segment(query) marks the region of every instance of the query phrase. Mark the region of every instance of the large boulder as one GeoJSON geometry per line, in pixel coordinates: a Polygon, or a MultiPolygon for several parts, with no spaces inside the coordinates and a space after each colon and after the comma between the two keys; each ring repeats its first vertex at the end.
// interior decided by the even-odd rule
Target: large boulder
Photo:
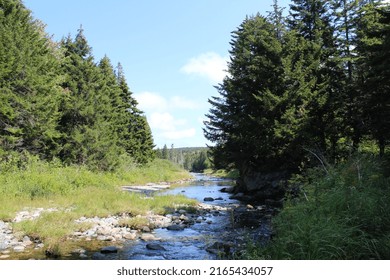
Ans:
{"type": "Polygon", "coordinates": [[[275,199],[279,200],[284,196],[286,183],[289,177],[289,173],[285,171],[271,172],[266,173],[262,172],[250,171],[252,172],[247,172],[241,176],[241,178],[237,181],[236,192],[241,192],[246,194],[250,194],[253,199],[258,200],[264,201],[266,199],[275,199]]]}

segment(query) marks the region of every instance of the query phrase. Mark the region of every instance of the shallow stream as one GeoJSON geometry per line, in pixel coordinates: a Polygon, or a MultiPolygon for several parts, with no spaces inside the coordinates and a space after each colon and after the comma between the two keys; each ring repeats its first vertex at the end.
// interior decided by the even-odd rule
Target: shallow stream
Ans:
{"type": "MultiPolygon", "coordinates": [[[[156,229],[152,232],[156,239],[151,241],[136,240],[128,241],[116,253],[110,254],[95,253],[93,258],[102,259],[135,260],[190,260],[230,258],[239,252],[244,244],[248,239],[263,240],[268,240],[270,233],[270,210],[262,206],[254,206],[241,203],[237,200],[228,198],[232,195],[219,191],[225,187],[230,187],[233,182],[209,177],[199,174],[195,174],[196,180],[185,185],[163,191],[158,195],[173,194],[182,194],[190,198],[195,199],[204,204],[206,208],[210,207],[207,211],[203,211],[201,215],[197,214],[190,218],[197,219],[197,222],[181,230],[169,230],[165,228],[156,229]]],[[[192,216],[188,212],[186,216],[192,216]]]]}

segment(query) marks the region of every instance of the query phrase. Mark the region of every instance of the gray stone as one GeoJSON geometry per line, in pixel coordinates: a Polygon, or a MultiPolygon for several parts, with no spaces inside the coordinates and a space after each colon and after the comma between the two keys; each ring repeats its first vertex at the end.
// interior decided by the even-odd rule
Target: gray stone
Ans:
{"type": "Polygon", "coordinates": [[[151,232],[150,228],[147,226],[143,226],[142,229],[143,232],[151,232]]]}
{"type": "Polygon", "coordinates": [[[80,248],[73,250],[72,253],[79,254],[85,254],[86,252],[86,250],[82,248],[80,248]]]}
{"type": "Polygon", "coordinates": [[[123,238],[129,240],[135,240],[137,236],[135,233],[127,233],[123,235],[123,238]]]}
{"type": "Polygon", "coordinates": [[[164,247],[158,244],[156,244],[148,243],[146,246],[147,249],[150,250],[167,250],[164,247]]]}
{"type": "Polygon", "coordinates": [[[153,235],[154,234],[145,233],[141,235],[140,239],[144,241],[147,241],[160,240],[153,235]]]}
{"type": "Polygon", "coordinates": [[[19,245],[14,247],[13,248],[14,252],[23,252],[25,249],[25,247],[21,245],[19,245]]]}
{"type": "Polygon", "coordinates": [[[210,197],[205,197],[203,200],[203,201],[210,202],[214,201],[214,198],[210,197]]]}
{"type": "Polygon", "coordinates": [[[102,241],[113,241],[116,239],[112,236],[99,236],[98,235],[97,240],[102,241]]]}
{"type": "Polygon", "coordinates": [[[104,254],[97,252],[93,254],[92,257],[93,260],[104,260],[106,257],[104,254]]]}
{"type": "Polygon", "coordinates": [[[171,225],[167,227],[167,230],[174,231],[179,231],[184,230],[184,227],[180,225],[174,224],[175,225],[171,225]]]}
{"type": "Polygon", "coordinates": [[[114,246],[108,246],[103,248],[99,251],[103,254],[109,254],[116,253],[118,252],[118,248],[114,246]]]}

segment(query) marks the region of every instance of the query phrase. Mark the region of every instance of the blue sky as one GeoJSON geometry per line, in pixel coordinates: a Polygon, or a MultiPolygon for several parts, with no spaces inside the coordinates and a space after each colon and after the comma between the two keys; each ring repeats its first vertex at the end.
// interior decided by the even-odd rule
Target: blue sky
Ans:
{"type": "MultiPolygon", "coordinates": [[[[158,147],[172,144],[176,147],[186,147],[205,146],[207,142],[202,131],[205,114],[209,111],[208,97],[219,95],[214,87],[224,78],[231,34],[240,25],[247,15],[259,13],[264,15],[272,9],[272,0],[125,0],[24,0],[24,4],[33,12],[34,17],[47,24],[46,30],[56,41],[69,34],[75,36],[81,24],[97,62],[106,54],[115,66],[119,61],[123,66],[128,84],[139,104],[139,108],[144,111],[152,130],[155,143],[158,147]]],[[[281,6],[288,7],[289,0],[278,0],[281,6]]]]}

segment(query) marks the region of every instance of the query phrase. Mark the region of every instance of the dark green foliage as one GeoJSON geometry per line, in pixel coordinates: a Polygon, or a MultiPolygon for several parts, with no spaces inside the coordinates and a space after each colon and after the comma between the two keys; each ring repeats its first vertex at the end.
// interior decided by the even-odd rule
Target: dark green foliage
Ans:
{"type": "Polygon", "coordinates": [[[358,148],[362,140],[377,139],[382,155],[388,142],[389,120],[389,95],[387,62],[389,54],[387,34],[389,29],[388,14],[385,8],[367,10],[371,5],[364,2],[348,1],[294,0],[290,7],[290,15],[286,24],[276,3],[273,11],[267,19],[259,15],[246,19],[233,34],[231,57],[227,76],[217,88],[220,95],[209,100],[212,107],[208,115],[209,120],[205,124],[205,137],[216,144],[211,149],[215,167],[224,169],[235,168],[239,169],[242,175],[251,170],[262,172],[274,171],[278,169],[297,171],[303,166],[312,166],[321,161],[337,162],[358,148]],[[358,21],[361,27],[357,28],[358,21]]]}
{"type": "Polygon", "coordinates": [[[277,164],[279,147],[274,135],[275,121],[281,118],[281,114],[278,105],[283,94],[283,67],[281,54],[282,50],[282,42],[275,38],[275,29],[265,18],[258,15],[251,18],[247,18],[233,35],[232,48],[230,52],[231,58],[228,71],[229,75],[217,89],[221,95],[210,100],[212,107],[206,123],[205,137],[218,144],[212,150],[215,156],[214,160],[220,160],[224,159],[225,167],[230,163],[240,170],[248,168],[268,167],[273,168],[277,164]]]}
{"type": "Polygon", "coordinates": [[[358,66],[360,77],[359,84],[362,97],[361,103],[364,107],[363,114],[363,118],[367,124],[368,131],[378,143],[380,151],[380,155],[383,156],[390,139],[390,71],[388,66],[390,62],[390,6],[380,9],[377,5],[371,4],[366,6],[362,9],[359,24],[358,42],[357,49],[361,55],[358,61],[358,66]]]}
{"type": "Polygon", "coordinates": [[[291,191],[283,210],[274,221],[276,237],[266,248],[254,243],[244,258],[299,259],[390,259],[389,174],[378,159],[350,157],[354,154],[378,154],[385,159],[390,135],[390,70],[390,43],[389,39],[390,23],[389,4],[379,5],[379,1],[336,0],[332,1],[312,0],[293,0],[290,6],[290,15],[286,22],[281,16],[276,2],[268,18],[257,16],[245,19],[233,34],[231,57],[227,76],[217,88],[220,95],[209,100],[212,106],[205,122],[205,137],[215,144],[211,149],[214,167],[226,169],[238,168],[242,186],[247,174],[263,174],[268,172],[283,171],[295,174],[289,184],[295,191],[300,190],[301,197],[291,191]]]}
{"type": "Polygon", "coordinates": [[[245,258],[300,259],[390,259],[390,180],[386,173],[384,162],[373,158],[361,157],[354,158],[335,167],[329,168],[327,174],[321,169],[309,170],[304,177],[297,177],[290,183],[303,185],[301,195],[290,200],[281,213],[273,221],[276,236],[267,247],[251,246],[245,258]]]}
{"type": "Polygon", "coordinates": [[[57,58],[58,53],[54,43],[46,36],[42,23],[33,19],[30,13],[20,1],[2,0],[0,4],[0,106],[0,145],[6,151],[21,151],[25,150],[45,158],[51,158],[58,151],[58,140],[59,134],[55,127],[59,118],[58,107],[61,91],[59,84],[58,66],[59,62],[57,58]]]}
{"type": "Polygon", "coordinates": [[[14,153],[27,152],[46,159],[58,157],[66,164],[86,165],[90,168],[100,170],[113,170],[125,160],[146,163],[154,157],[152,136],[145,117],[137,108],[137,104],[127,86],[121,65],[116,74],[107,56],[103,58],[98,65],[94,62],[93,54],[81,27],[74,40],[69,36],[59,44],[51,41],[45,33],[43,24],[32,18],[30,11],[26,9],[20,0],[0,0],[0,7],[0,157],[6,161],[18,157],[14,153]]]}

